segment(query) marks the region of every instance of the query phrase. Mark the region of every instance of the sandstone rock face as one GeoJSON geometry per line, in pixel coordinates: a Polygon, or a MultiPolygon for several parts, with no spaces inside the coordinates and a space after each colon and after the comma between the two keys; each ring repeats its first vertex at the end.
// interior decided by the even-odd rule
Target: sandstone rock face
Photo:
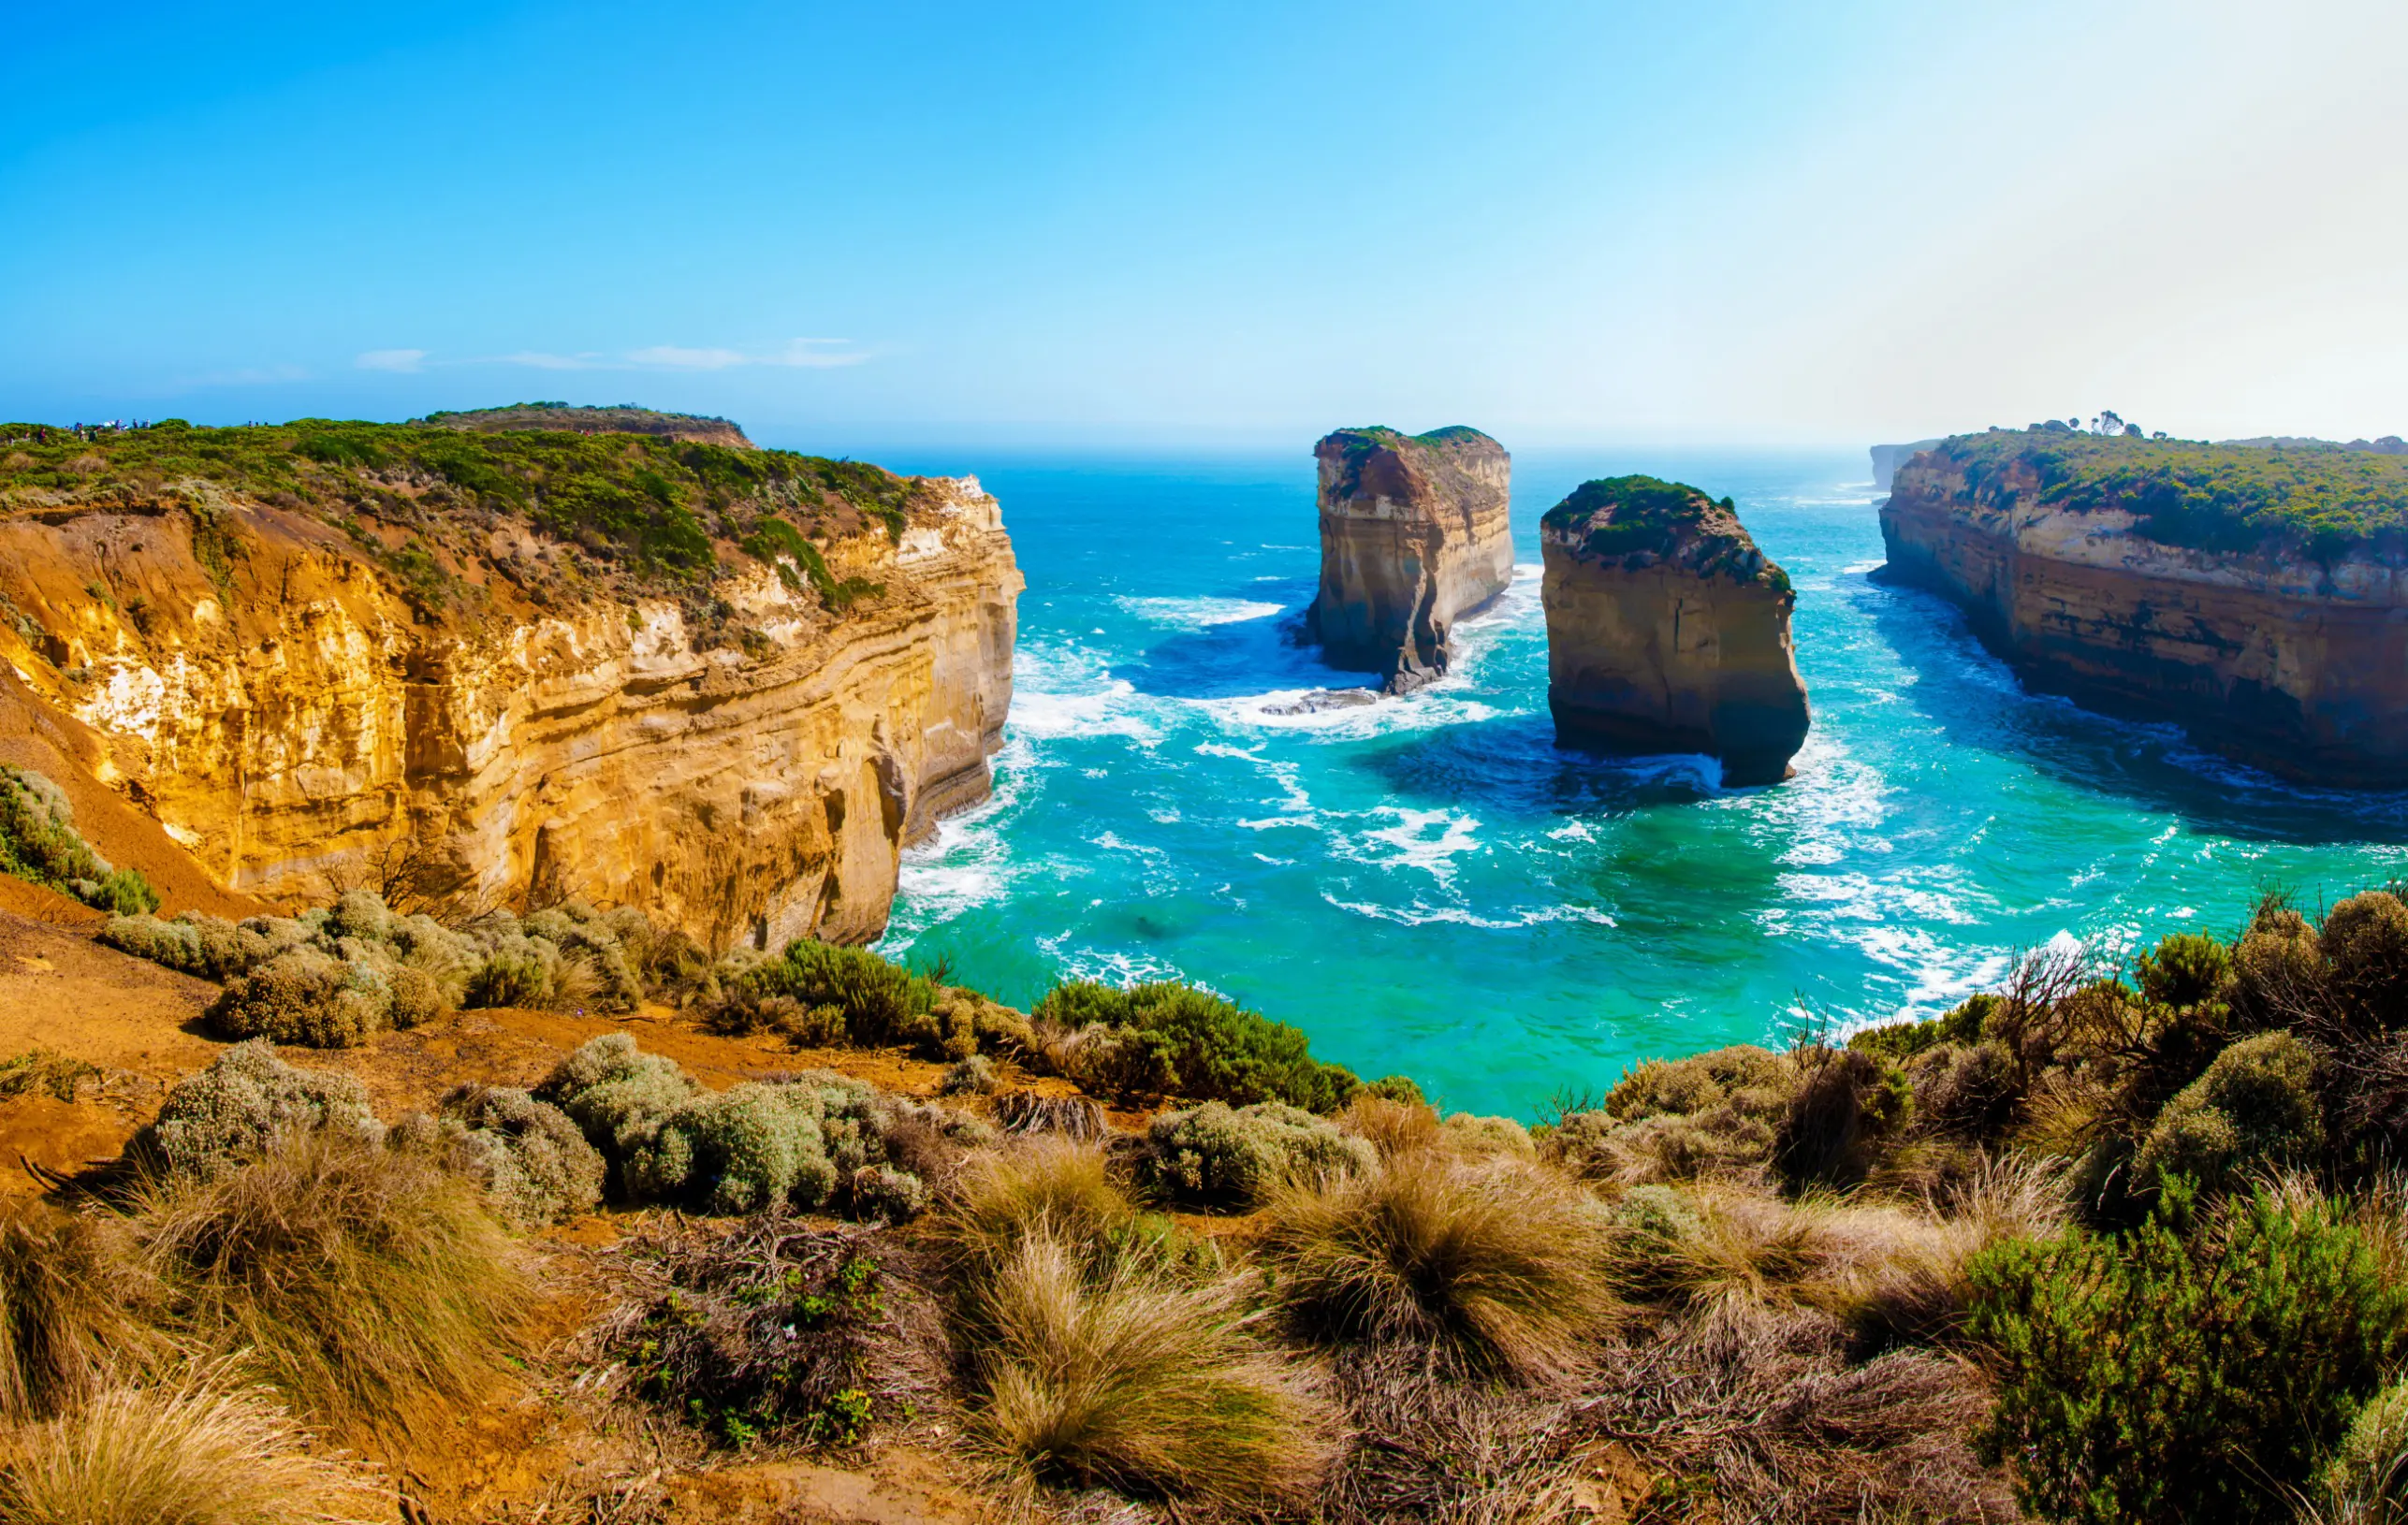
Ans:
{"type": "Polygon", "coordinates": [[[1456,621],[1496,598],[1510,582],[1513,563],[1509,517],[1510,458],[1501,445],[1479,430],[1458,427],[1410,437],[1387,428],[1343,429],[1317,443],[1321,571],[1318,595],[1307,612],[1307,630],[1335,665],[1381,672],[1390,693],[1408,692],[1445,674],[1451,661],[1450,634],[1456,621]]]}
{"type": "MultiPolygon", "coordinates": [[[[711,605],[749,632],[741,648],[695,649],[679,603],[606,593],[547,611],[496,603],[493,616],[463,629],[427,621],[348,538],[321,521],[245,498],[220,498],[197,547],[195,516],[183,507],[21,513],[0,520],[0,653],[25,690],[100,738],[95,775],[143,807],[209,870],[236,891],[284,900],[315,899],[407,856],[444,884],[505,904],[537,888],[640,907],[717,948],[804,936],[866,941],[884,928],[903,845],[931,830],[937,815],[982,798],[1008,708],[1019,576],[995,500],[969,478],[925,484],[899,535],[879,527],[835,536],[824,549],[829,573],[884,585],[834,615],[810,590],[728,549],[711,605]]],[[[493,557],[576,555],[506,524],[491,532],[493,557]]],[[[462,570],[469,582],[486,581],[491,563],[462,570]]]]}
{"type": "Polygon", "coordinates": [[[2273,549],[2241,552],[2184,549],[2143,537],[2130,513],[2041,505],[2038,472],[2026,461],[1977,487],[1944,451],[1905,466],[1881,514],[1890,576],[1938,591],[1963,607],[1977,634],[2032,684],[2112,711],[2182,722],[2207,746],[2284,777],[2357,788],[2408,786],[2408,557],[2363,546],[2328,561],[2273,549]]]}
{"type": "Polygon", "coordinates": [[[1585,483],[1542,520],[1543,599],[1549,643],[1550,703],[1560,741],[1628,752],[1702,752],[1720,758],[1727,786],[1773,783],[1785,777],[1810,725],[1807,694],[1793,660],[1789,620],[1795,598],[1786,574],[1755,546],[1728,500],[1716,503],[1696,489],[1642,476],[1585,483]]]}

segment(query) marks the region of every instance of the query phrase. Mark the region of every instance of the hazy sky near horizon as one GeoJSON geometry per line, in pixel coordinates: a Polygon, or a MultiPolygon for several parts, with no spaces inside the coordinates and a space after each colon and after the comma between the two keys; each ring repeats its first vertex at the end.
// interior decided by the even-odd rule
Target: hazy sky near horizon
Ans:
{"type": "Polygon", "coordinates": [[[2114,409],[2179,435],[2408,433],[2408,5],[2364,0],[2075,4],[1414,3],[714,5],[433,3],[408,6],[142,5],[16,9],[0,72],[0,418],[392,416],[540,397],[726,413],[773,443],[1281,444],[1347,423],[1478,424],[1509,443],[1863,443],[2114,409]]]}

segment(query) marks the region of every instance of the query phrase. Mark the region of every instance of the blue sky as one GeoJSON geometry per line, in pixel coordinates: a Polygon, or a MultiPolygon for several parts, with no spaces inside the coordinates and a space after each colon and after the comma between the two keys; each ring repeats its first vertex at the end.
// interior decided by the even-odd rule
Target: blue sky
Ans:
{"type": "Polygon", "coordinates": [[[836,450],[923,444],[1288,445],[1344,422],[1477,423],[1512,443],[1857,443],[2112,408],[2181,434],[2408,432],[2408,109],[2386,71],[2408,39],[2408,7],[2333,0],[2291,5],[1658,4],[720,5],[690,13],[613,4],[12,7],[0,69],[0,417],[388,417],[528,398],[641,402],[735,415],[763,439],[836,450]]]}

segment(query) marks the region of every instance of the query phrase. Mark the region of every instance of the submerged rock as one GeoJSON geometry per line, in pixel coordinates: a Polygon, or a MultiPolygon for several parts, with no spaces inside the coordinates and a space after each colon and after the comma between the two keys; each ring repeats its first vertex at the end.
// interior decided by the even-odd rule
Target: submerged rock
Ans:
{"type": "Polygon", "coordinates": [[[1263,706],[1262,713],[1269,716],[1292,717],[1373,704],[1382,696],[1379,691],[1365,688],[1322,689],[1311,690],[1290,702],[1263,706]]]}
{"type": "Polygon", "coordinates": [[[1306,616],[1306,630],[1333,664],[1380,672],[1389,693],[1409,692],[1446,674],[1451,661],[1450,635],[1455,622],[1500,595],[1510,581],[1513,565],[1509,519],[1510,457],[1499,443],[1479,430],[1458,426],[1411,437],[1383,427],[1338,430],[1316,445],[1322,560],[1319,592],[1306,616]]]}
{"type": "Polygon", "coordinates": [[[1787,574],[1754,545],[1728,498],[1717,503],[1697,488],[1644,476],[1628,476],[1584,483],[1542,519],[1543,598],[1549,643],[1550,703],[1560,740],[1628,752],[1702,752],[1720,758],[1726,785],[1771,784],[1785,777],[1810,723],[1806,691],[1794,663],[1789,623],[1794,596],[1787,574]]]}

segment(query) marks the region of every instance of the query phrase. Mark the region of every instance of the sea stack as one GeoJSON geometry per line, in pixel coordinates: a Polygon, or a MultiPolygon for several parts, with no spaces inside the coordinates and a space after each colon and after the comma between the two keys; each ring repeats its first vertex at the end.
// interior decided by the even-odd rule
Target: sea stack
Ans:
{"type": "Polygon", "coordinates": [[[2408,788],[2408,460],[2381,441],[2342,444],[2294,438],[2212,443],[2084,433],[2052,423],[1953,438],[1903,464],[1880,516],[1890,578],[1936,590],[1964,609],[1974,632],[2033,686],[2110,712],[2181,723],[2203,745],[2275,774],[2320,786],[2408,788]]]}
{"type": "Polygon", "coordinates": [[[1494,600],[1510,582],[1513,563],[1509,517],[1510,458],[1500,443],[1477,429],[1457,426],[1411,437],[1383,427],[1336,430],[1317,444],[1321,563],[1320,590],[1306,616],[1307,632],[1334,665],[1381,672],[1389,693],[1411,692],[1449,671],[1451,633],[1457,620],[1494,600]]]}
{"type": "Polygon", "coordinates": [[[1726,786],[1770,784],[1786,778],[1809,726],[1807,694],[1793,660],[1789,619],[1795,598],[1788,575],[1755,545],[1728,498],[1716,502],[1695,487],[1636,475],[1586,482],[1543,517],[1543,599],[1549,646],[1549,699],[1560,741],[1627,753],[1702,752],[1720,759],[1726,786]]]}

